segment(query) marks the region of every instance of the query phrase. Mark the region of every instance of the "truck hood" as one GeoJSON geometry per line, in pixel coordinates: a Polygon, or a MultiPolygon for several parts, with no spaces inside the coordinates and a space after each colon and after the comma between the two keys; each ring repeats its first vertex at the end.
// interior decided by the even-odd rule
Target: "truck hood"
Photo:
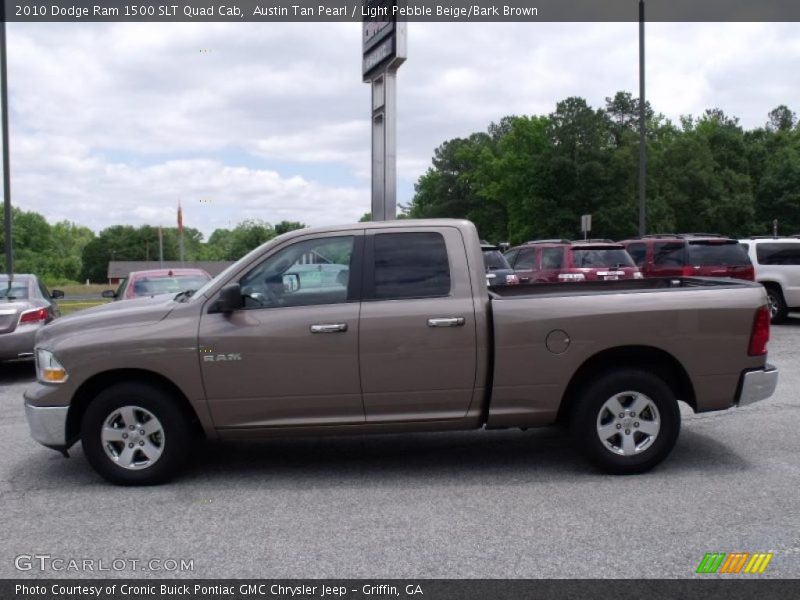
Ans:
{"type": "Polygon", "coordinates": [[[173,300],[175,294],[168,294],[130,300],[111,302],[107,304],[78,312],[68,316],[59,318],[39,330],[36,337],[36,346],[44,345],[53,338],[78,332],[84,333],[89,330],[100,329],[113,329],[130,327],[159,321],[166,317],[178,304],[173,300]]]}

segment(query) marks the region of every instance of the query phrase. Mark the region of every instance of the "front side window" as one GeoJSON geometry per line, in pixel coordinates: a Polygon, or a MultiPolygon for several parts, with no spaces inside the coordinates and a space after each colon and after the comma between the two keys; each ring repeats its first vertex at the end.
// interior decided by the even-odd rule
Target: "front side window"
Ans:
{"type": "Polygon", "coordinates": [[[419,298],[447,296],[450,292],[451,284],[449,263],[444,237],[438,233],[419,232],[421,233],[397,233],[375,234],[374,239],[374,267],[373,275],[374,283],[373,298],[378,300],[419,298]]]}
{"type": "Polygon", "coordinates": [[[511,266],[513,268],[520,250],[518,248],[510,250],[503,255],[511,266]]]}
{"type": "Polygon", "coordinates": [[[342,236],[313,239],[296,243],[275,253],[246,274],[239,282],[246,308],[268,308],[334,304],[347,302],[350,288],[350,268],[354,245],[354,236],[342,236]]]}
{"type": "Polygon", "coordinates": [[[627,246],[627,250],[636,265],[640,267],[643,266],[646,260],[646,245],[643,243],[632,243],[627,246]]]}
{"type": "Polygon", "coordinates": [[[525,248],[520,251],[516,262],[513,267],[518,270],[531,270],[534,268],[536,255],[535,254],[535,248],[525,248]]]}

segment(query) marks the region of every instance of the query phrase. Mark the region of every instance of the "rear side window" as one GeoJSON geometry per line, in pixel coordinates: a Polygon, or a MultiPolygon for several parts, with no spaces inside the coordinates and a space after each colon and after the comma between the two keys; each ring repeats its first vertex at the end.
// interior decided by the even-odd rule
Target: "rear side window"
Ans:
{"type": "Polygon", "coordinates": [[[535,248],[525,248],[520,250],[519,254],[513,268],[519,270],[530,270],[534,268],[535,262],[535,248]]]}
{"type": "Polygon", "coordinates": [[[654,244],[653,261],[656,266],[684,266],[684,242],[663,242],[654,244]]]}
{"type": "Polygon", "coordinates": [[[381,300],[448,296],[451,287],[449,263],[445,242],[441,233],[398,233],[376,234],[374,238],[374,298],[381,300]]]}
{"type": "Polygon", "coordinates": [[[504,256],[497,250],[484,250],[483,253],[484,263],[487,270],[510,270],[510,266],[504,256]]]}
{"type": "Polygon", "coordinates": [[[690,242],[689,247],[689,264],[696,266],[748,266],[751,264],[746,252],[742,245],[737,242],[729,243],[718,243],[690,242]]]}
{"type": "Polygon", "coordinates": [[[795,244],[789,243],[762,243],[756,245],[756,254],[758,263],[764,265],[800,265],[800,243],[795,244]]]}
{"type": "Polygon", "coordinates": [[[646,244],[642,243],[634,243],[627,246],[627,250],[632,259],[637,266],[641,266],[645,264],[646,258],[646,244]]]}
{"type": "Polygon", "coordinates": [[[564,252],[562,248],[544,248],[542,250],[541,269],[560,269],[563,265],[563,256],[564,252]]]}

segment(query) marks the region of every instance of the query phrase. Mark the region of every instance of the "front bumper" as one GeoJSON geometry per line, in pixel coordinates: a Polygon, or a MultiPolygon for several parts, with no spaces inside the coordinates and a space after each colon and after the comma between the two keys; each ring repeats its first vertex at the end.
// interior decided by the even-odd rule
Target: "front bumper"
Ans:
{"type": "Polygon", "coordinates": [[[60,450],[66,448],[66,425],[69,406],[34,406],[26,401],[25,406],[26,415],[32,437],[37,441],[47,447],[60,450]]]}
{"type": "Polygon", "coordinates": [[[778,380],[778,369],[771,365],[766,365],[766,368],[743,373],[737,404],[739,406],[745,406],[763,400],[772,396],[776,388],[778,380]]]}

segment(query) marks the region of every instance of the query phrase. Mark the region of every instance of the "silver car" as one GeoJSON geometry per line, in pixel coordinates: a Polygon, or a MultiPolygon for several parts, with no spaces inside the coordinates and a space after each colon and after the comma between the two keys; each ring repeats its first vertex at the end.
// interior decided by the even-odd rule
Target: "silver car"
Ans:
{"type": "Polygon", "coordinates": [[[15,274],[11,280],[4,273],[0,277],[0,361],[29,358],[33,358],[34,339],[37,329],[61,315],[58,307],[51,299],[63,298],[64,294],[59,290],[53,290],[52,295],[35,275],[27,274],[15,274]]]}

